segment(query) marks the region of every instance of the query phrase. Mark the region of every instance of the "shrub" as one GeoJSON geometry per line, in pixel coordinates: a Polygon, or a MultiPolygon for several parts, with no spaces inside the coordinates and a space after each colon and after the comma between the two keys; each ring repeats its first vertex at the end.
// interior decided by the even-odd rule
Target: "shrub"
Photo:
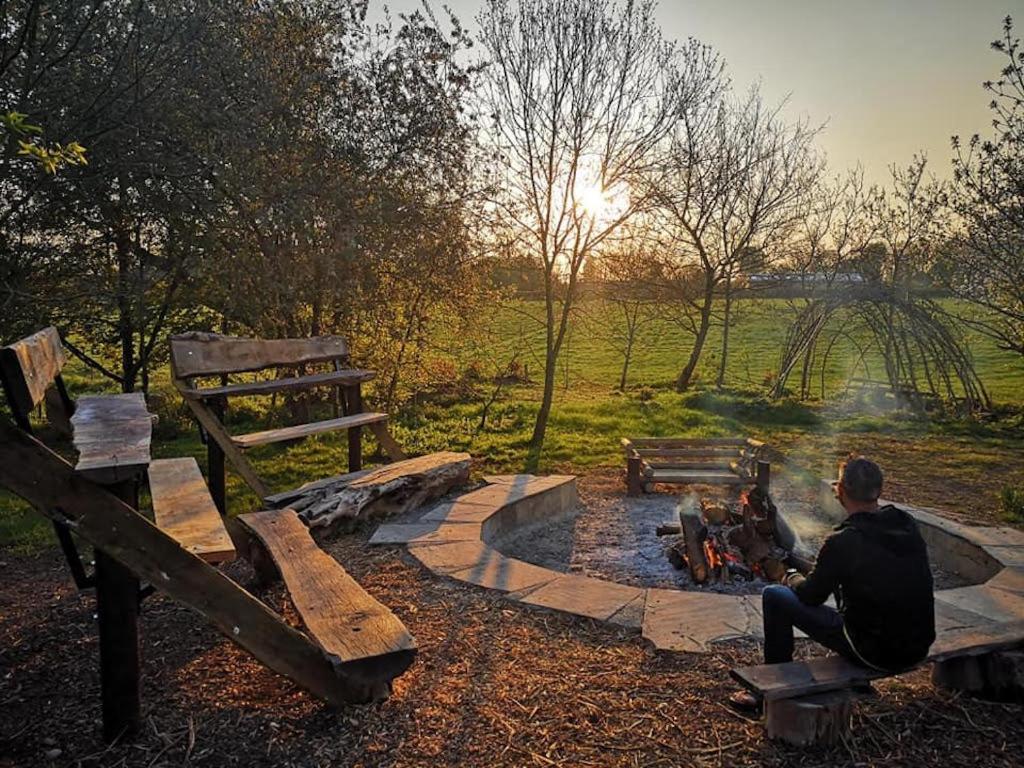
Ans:
{"type": "Polygon", "coordinates": [[[1007,486],[1003,488],[1000,494],[1000,505],[999,516],[1005,521],[1015,523],[1024,523],[1024,489],[1007,486]]]}

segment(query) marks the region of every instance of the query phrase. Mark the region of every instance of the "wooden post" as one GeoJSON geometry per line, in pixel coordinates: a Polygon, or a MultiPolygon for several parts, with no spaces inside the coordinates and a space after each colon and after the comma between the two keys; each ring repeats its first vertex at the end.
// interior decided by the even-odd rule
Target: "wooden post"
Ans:
{"type": "MultiPolygon", "coordinates": [[[[130,570],[97,548],[95,559],[98,625],[99,633],[103,740],[108,743],[137,732],[141,724],[141,665],[138,624],[140,580],[130,570]]],[[[137,506],[137,486],[133,480],[109,488],[113,493],[132,506],[137,506]]]]}
{"type": "Polygon", "coordinates": [[[1004,650],[984,654],[959,656],[937,662],[932,666],[932,681],[935,685],[946,689],[997,701],[1024,701],[1024,651],[1004,650]]]}
{"type": "MultiPolygon", "coordinates": [[[[208,476],[208,483],[211,496],[221,515],[227,516],[225,454],[217,440],[207,432],[208,476]]],[[[217,398],[210,401],[210,408],[220,422],[224,422],[225,406],[224,398],[217,398]]]]}
{"type": "Polygon", "coordinates": [[[766,701],[765,724],[767,736],[797,746],[832,746],[842,741],[850,732],[854,697],[849,691],[841,690],[804,696],[796,698],[766,701]]]}
{"type": "MultiPolygon", "coordinates": [[[[361,426],[348,429],[348,472],[355,472],[362,469],[362,458],[361,454],[362,440],[361,426]]],[[[346,387],[346,415],[353,415],[362,412],[361,388],[359,384],[346,387]]]]}
{"type": "Polygon", "coordinates": [[[756,464],[756,485],[764,494],[768,494],[770,483],[770,472],[771,466],[768,461],[758,460],[756,464]]]}
{"type": "Polygon", "coordinates": [[[642,478],[641,457],[634,455],[627,457],[627,491],[629,496],[638,496],[642,495],[644,488],[642,478]]]}

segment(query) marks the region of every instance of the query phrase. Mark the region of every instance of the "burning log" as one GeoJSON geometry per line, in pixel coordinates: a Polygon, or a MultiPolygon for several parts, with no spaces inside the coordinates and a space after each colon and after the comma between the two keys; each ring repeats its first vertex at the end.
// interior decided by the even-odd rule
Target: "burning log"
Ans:
{"type": "Polygon", "coordinates": [[[682,539],[678,539],[666,548],[666,556],[672,566],[677,570],[681,570],[687,566],[685,543],[682,539]]]}
{"type": "Polygon", "coordinates": [[[693,580],[697,583],[702,583],[707,580],[709,573],[709,564],[705,552],[705,545],[707,530],[699,513],[691,509],[680,509],[679,515],[684,541],[687,562],[693,580]]]}
{"type": "Polygon", "coordinates": [[[702,514],[707,523],[713,525],[722,525],[728,522],[732,514],[727,504],[706,499],[701,499],[700,504],[702,514]]]}
{"type": "Polygon", "coordinates": [[[656,536],[677,535],[681,533],[681,525],[674,523],[664,523],[658,525],[656,529],[656,536]]]}
{"type": "Polygon", "coordinates": [[[800,546],[799,539],[781,516],[764,487],[759,486],[741,494],[739,510],[734,510],[727,504],[709,499],[701,499],[699,509],[679,509],[681,538],[666,550],[666,554],[677,569],[686,564],[695,583],[701,584],[710,581],[727,584],[734,578],[748,580],[759,577],[778,582],[784,577],[787,564],[805,570],[813,561],[789,549],[790,544],[800,546]]]}

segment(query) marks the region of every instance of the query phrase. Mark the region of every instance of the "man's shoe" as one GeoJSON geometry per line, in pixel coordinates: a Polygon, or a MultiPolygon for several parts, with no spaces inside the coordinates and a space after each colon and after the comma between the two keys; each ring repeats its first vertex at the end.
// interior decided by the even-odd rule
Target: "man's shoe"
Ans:
{"type": "Polygon", "coordinates": [[[730,695],[727,700],[730,707],[737,711],[749,714],[760,714],[762,709],[762,699],[759,697],[747,691],[737,691],[730,695]]]}

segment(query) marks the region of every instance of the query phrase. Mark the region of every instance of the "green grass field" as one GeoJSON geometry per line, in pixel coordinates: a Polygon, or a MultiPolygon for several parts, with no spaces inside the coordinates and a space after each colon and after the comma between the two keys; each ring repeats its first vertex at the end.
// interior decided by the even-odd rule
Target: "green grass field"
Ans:
{"type": "MultiPolygon", "coordinates": [[[[609,335],[611,309],[591,301],[578,312],[558,370],[556,395],[541,463],[542,471],[579,471],[621,464],[620,437],[654,435],[706,436],[751,435],[785,447],[809,478],[833,472],[836,459],[852,449],[893,454],[891,462],[905,462],[924,476],[939,456],[954,456],[957,469],[982,484],[994,469],[1002,472],[986,501],[991,512],[1004,485],[1024,484],[1020,407],[1024,402],[1024,362],[974,333],[967,342],[985,386],[1001,409],[998,419],[972,420],[929,418],[893,410],[883,402],[851,401],[840,397],[849,375],[882,379],[880,361],[869,356],[860,364],[851,344],[838,344],[824,375],[825,398],[806,403],[767,399],[765,381],[776,371],[790,312],[782,300],[737,301],[725,389],[712,389],[719,360],[720,330],[712,330],[694,390],[680,395],[671,386],[690,349],[690,337],[661,317],[642,327],[625,392],[616,391],[622,359],[609,335]],[[1003,472],[1001,456],[1017,456],[1003,472]]],[[[520,471],[540,398],[544,329],[526,315],[539,311],[537,305],[519,304],[496,310],[471,338],[439,331],[423,377],[443,384],[455,378],[472,384],[416,393],[393,417],[392,433],[411,455],[446,449],[470,451],[483,471],[520,471]],[[514,356],[529,372],[529,381],[502,386],[481,428],[481,415],[496,386],[493,380],[514,356]],[[477,378],[466,378],[467,367],[477,372],[477,378]]],[[[314,438],[298,446],[264,448],[251,454],[276,490],[292,487],[310,479],[344,471],[346,457],[343,435],[314,438]]],[[[150,407],[161,416],[154,438],[155,456],[194,455],[204,464],[205,450],[182,402],[170,386],[166,370],[153,384],[150,407]]],[[[9,496],[0,501],[0,545],[28,551],[51,539],[49,529],[38,516],[9,496]]],[[[248,400],[233,407],[234,430],[240,432],[283,416],[266,412],[267,401],[248,400]]],[[[106,387],[82,365],[71,363],[66,376],[72,396],[106,387]]],[[[253,509],[259,502],[230,470],[228,493],[233,512],[253,509]]],[[[370,435],[366,445],[371,454],[376,448],[370,435]]],[[[813,393],[820,395],[818,378],[813,393]]]]}

